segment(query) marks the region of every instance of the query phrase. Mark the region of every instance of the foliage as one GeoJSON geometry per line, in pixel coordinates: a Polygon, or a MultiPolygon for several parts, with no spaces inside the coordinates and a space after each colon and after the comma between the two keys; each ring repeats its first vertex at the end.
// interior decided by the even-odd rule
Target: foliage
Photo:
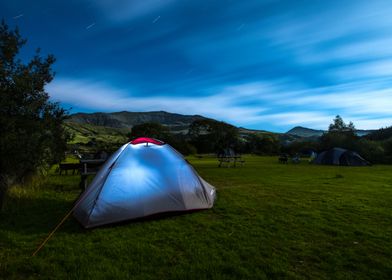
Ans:
{"type": "Polygon", "coordinates": [[[379,143],[381,142],[371,141],[365,138],[361,138],[360,140],[356,142],[356,147],[354,150],[358,152],[361,156],[370,162],[375,163],[387,163],[387,161],[385,157],[385,151],[384,147],[379,143]]]}
{"type": "Polygon", "coordinates": [[[132,139],[139,137],[146,137],[155,138],[163,141],[169,144],[184,155],[196,154],[196,150],[194,146],[188,142],[186,136],[179,134],[173,135],[167,127],[162,125],[159,123],[152,122],[148,122],[142,124],[136,125],[132,128],[132,132],[129,134],[129,138],[132,139]]]}
{"type": "Polygon", "coordinates": [[[167,140],[170,136],[170,132],[168,128],[159,123],[153,122],[148,122],[146,123],[145,123],[133,126],[130,136],[130,138],[145,137],[155,138],[160,140],[167,141],[167,140]]]}
{"type": "Polygon", "coordinates": [[[329,131],[320,138],[320,150],[324,150],[336,147],[344,148],[356,151],[367,160],[373,163],[392,163],[392,127],[377,130],[363,137],[358,137],[355,133],[355,125],[351,122],[347,125],[338,114],[329,127],[329,131]]]}
{"type": "Polygon", "coordinates": [[[299,154],[302,155],[310,155],[311,153],[320,149],[320,143],[317,141],[312,141],[296,140],[298,141],[293,141],[287,145],[282,146],[281,149],[282,152],[291,155],[299,154]]]}
{"type": "Polygon", "coordinates": [[[357,144],[359,137],[355,133],[355,125],[351,122],[347,125],[338,114],[333,121],[329,126],[328,132],[325,133],[321,136],[320,141],[321,142],[320,149],[325,150],[330,149],[334,147],[339,147],[347,149],[354,150],[357,144]]]}
{"type": "Polygon", "coordinates": [[[345,123],[340,115],[337,115],[333,121],[334,122],[330,124],[329,127],[328,131],[331,132],[349,132],[354,133],[355,131],[355,127],[353,123],[351,121],[348,125],[345,123]]]}
{"type": "Polygon", "coordinates": [[[71,151],[77,150],[81,153],[93,153],[101,151],[105,151],[110,153],[116,150],[128,140],[127,133],[129,130],[127,129],[106,127],[88,124],[82,124],[74,122],[70,122],[67,120],[63,125],[65,129],[72,137],[68,143],[68,149],[71,151]]]}
{"type": "Polygon", "coordinates": [[[0,111],[1,115],[0,120],[0,208],[6,190],[10,184],[24,180],[39,169],[57,162],[63,158],[68,138],[62,125],[67,113],[58,104],[49,101],[49,97],[44,88],[53,78],[54,74],[51,67],[55,60],[52,55],[42,58],[38,49],[35,55],[28,63],[24,64],[17,56],[21,47],[25,44],[26,40],[21,38],[18,29],[10,30],[4,21],[0,24],[0,111]]]}
{"type": "Polygon", "coordinates": [[[246,142],[243,148],[242,152],[255,154],[260,155],[273,155],[278,154],[280,150],[280,146],[279,139],[273,135],[264,133],[262,134],[251,134],[247,135],[244,137],[246,142]]]}
{"type": "Polygon", "coordinates": [[[194,145],[199,153],[205,153],[218,152],[223,149],[231,147],[231,148],[235,148],[238,144],[238,139],[239,137],[237,128],[227,123],[209,119],[195,120],[190,126],[188,134],[190,138],[190,142],[194,145]]]}
{"type": "Polygon", "coordinates": [[[374,131],[365,137],[368,138],[366,139],[378,141],[385,140],[392,138],[392,126],[384,128],[382,128],[378,130],[374,131]]]}

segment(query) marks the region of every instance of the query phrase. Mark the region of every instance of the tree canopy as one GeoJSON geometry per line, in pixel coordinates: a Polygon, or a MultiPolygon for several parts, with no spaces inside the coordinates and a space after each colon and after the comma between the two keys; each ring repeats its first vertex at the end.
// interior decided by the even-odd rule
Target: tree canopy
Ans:
{"type": "Polygon", "coordinates": [[[354,133],[355,131],[355,127],[353,123],[351,122],[348,124],[345,123],[340,115],[337,115],[329,126],[328,132],[350,132],[354,133]]]}
{"type": "Polygon", "coordinates": [[[197,149],[199,153],[219,152],[222,148],[223,149],[236,146],[238,139],[238,129],[230,124],[209,119],[195,120],[190,126],[189,132],[188,134],[191,140],[191,142],[197,149]]]}
{"type": "Polygon", "coordinates": [[[148,122],[146,123],[145,123],[133,126],[133,127],[130,134],[130,138],[145,137],[155,138],[160,140],[167,141],[169,136],[170,136],[170,132],[168,128],[164,126],[159,123],[152,122],[148,122]]]}
{"type": "Polygon", "coordinates": [[[44,87],[53,80],[54,73],[51,67],[55,60],[53,54],[42,58],[39,49],[29,62],[24,63],[17,57],[20,50],[27,41],[22,38],[17,28],[12,31],[3,20],[0,26],[0,145],[0,206],[7,186],[15,182],[24,180],[27,176],[35,173],[40,168],[55,163],[63,157],[66,147],[67,135],[62,126],[63,121],[68,113],[56,103],[49,100],[49,96],[44,87]]]}

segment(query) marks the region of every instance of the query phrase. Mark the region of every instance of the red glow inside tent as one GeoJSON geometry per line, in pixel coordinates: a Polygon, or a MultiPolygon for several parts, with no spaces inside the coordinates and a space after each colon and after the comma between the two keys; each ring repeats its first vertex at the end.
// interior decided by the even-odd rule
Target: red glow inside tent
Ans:
{"type": "Polygon", "coordinates": [[[165,143],[159,140],[151,138],[145,137],[139,137],[141,138],[137,138],[131,141],[130,143],[134,145],[138,144],[147,143],[151,143],[157,145],[164,145],[165,143]]]}

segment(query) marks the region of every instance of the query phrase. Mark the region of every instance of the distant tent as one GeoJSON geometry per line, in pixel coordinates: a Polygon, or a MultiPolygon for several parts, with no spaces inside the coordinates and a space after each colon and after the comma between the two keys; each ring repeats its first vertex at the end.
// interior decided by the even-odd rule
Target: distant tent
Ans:
{"type": "Polygon", "coordinates": [[[318,155],[313,162],[313,163],[317,164],[330,165],[353,166],[365,166],[370,165],[370,163],[364,159],[357,153],[356,152],[340,148],[333,148],[331,149],[323,152],[318,155]]]}
{"type": "Polygon", "coordinates": [[[174,149],[169,145],[155,139],[147,138],[138,138],[124,145],[108,159],[77,203],[74,212],[75,218],[86,228],[132,219],[145,217],[150,215],[167,212],[183,211],[212,208],[215,197],[215,188],[201,178],[187,161],[174,149]]]}

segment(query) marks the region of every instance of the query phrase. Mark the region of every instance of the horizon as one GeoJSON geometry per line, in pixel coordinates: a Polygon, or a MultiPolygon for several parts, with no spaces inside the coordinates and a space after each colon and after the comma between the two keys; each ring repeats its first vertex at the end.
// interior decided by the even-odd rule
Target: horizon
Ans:
{"type": "MultiPolygon", "coordinates": [[[[96,112],[76,112],[70,113],[70,115],[81,114],[105,114],[126,113],[159,113],[161,112],[169,114],[175,114],[185,116],[197,116],[205,118],[209,118],[207,117],[202,115],[196,114],[182,114],[160,110],[156,111],[131,111],[121,110],[123,111],[103,112],[98,111],[96,112]]],[[[323,129],[320,129],[298,125],[294,125],[291,127],[286,131],[277,131],[262,129],[257,129],[241,126],[237,126],[237,128],[240,128],[248,130],[252,130],[265,131],[275,133],[286,133],[293,129],[298,128],[310,129],[311,130],[328,131],[328,127],[323,129]]],[[[372,129],[363,129],[355,127],[355,131],[368,130],[368,131],[380,129],[382,128],[372,129]]],[[[213,119],[217,121],[223,121],[218,119],[213,119]]]]}
{"type": "Polygon", "coordinates": [[[171,0],[167,1],[147,0],[140,2],[119,1],[115,4],[106,0],[92,1],[88,0],[56,2],[41,0],[33,2],[19,0],[7,3],[1,2],[2,17],[11,28],[18,26],[22,37],[28,40],[20,55],[23,60],[31,58],[36,48],[40,48],[43,55],[51,53],[58,59],[53,67],[57,76],[46,88],[52,99],[73,113],[131,111],[138,112],[161,111],[212,118],[245,128],[278,132],[285,132],[296,126],[325,130],[337,114],[347,122],[352,121],[357,129],[377,129],[392,125],[392,89],[392,50],[388,47],[391,40],[392,8],[387,1],[345,1],[341,2],[305,1],[248,1],[244,3],[223,0],[208,2],[171,0]]]}

